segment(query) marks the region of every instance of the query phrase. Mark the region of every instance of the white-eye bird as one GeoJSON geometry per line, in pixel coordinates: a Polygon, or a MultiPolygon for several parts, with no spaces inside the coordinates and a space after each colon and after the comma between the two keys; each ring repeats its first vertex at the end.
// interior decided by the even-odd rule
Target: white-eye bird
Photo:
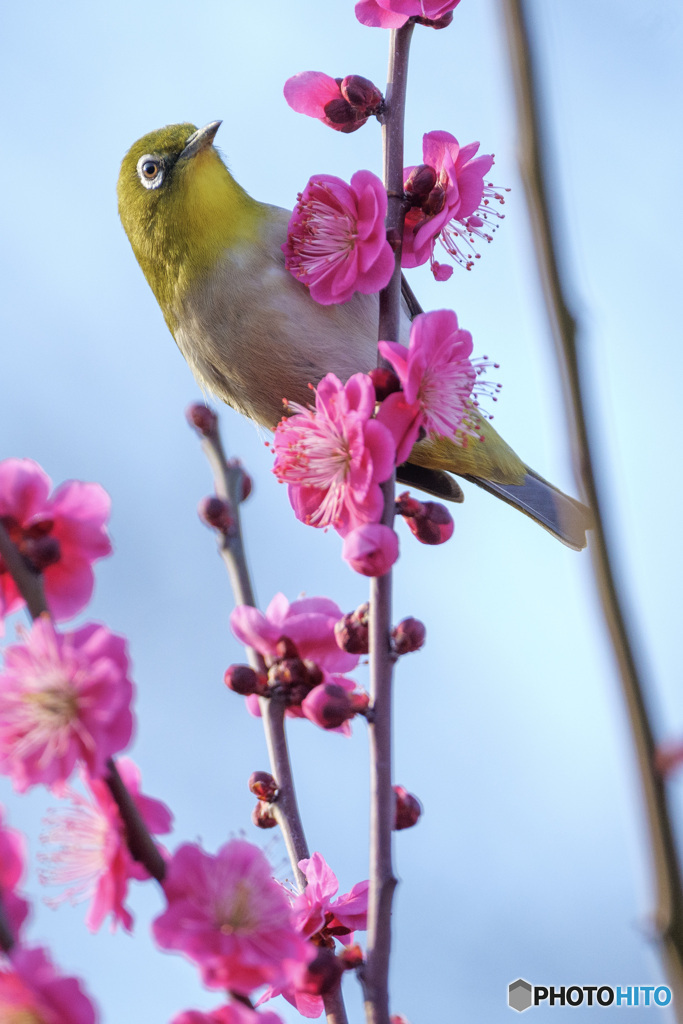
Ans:
{"type": "MultiPolygon", "coordinates": [[[[309,382],[315,385],[331,370],[344,382],[354,373],[370,371],[377,363],[378,296],[357,293],[342,305],[321,305],[312,300],[306,287],[287,272],[281,247],[286,238],[290,212],[252,199],[233,178],[213,144],[220,120],[198,130],[191,123],[168,126],[141,137],[129,150],[122,163],[118,184],[119,215],[136,257],[160,305],[167,324],[199,384],[263,426],[273,430],[283,413],[283,399],[308,406],[311,396],[309,382]]],[[[450,472],[472,481],[530,516],[572,548],[584,548],[591,515],[586,508],[548,483],[527,467],[485,420],[477,415],[482,440],[470,437],[465,447],[445,437],[422,440],[413,447],[409,462],[398,468],[397,478],[447,500],[462,501],[462,492],[450,472]]],[[[407,303],[399,340],[407,346],[411,320],[407,303]]]]}

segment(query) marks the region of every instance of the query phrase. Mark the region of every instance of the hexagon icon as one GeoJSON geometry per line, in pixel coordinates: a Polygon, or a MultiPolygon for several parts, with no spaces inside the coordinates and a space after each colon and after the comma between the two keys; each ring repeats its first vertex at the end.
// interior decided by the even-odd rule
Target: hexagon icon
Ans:
{"type": "Polygon", "coordinates": [[[523,1012],[532,1005],[532,985],[523,979],[519,978],[508,986],[508,1003],[511,1008],[519,1012],[523,1012]]]}

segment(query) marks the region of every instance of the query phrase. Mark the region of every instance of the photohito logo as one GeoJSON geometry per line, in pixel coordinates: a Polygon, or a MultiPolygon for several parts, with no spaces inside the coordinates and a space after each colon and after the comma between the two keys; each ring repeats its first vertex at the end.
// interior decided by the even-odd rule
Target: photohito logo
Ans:
{"type": "Polygon", "coordinates": [[[637,1006],[655,1006],[660,1007],[669,1005],[672,999],[671,990],[666,986],[581,986],[577,985],[565,986],[555,986],[533,985],[524,979],[519,978],[508,986],[508,1006],[520,1013],[532,1007],[541,1005],[574,1007],[582,1005],[604,1007],[613,1005],[630,1007],[637,1006]]]}

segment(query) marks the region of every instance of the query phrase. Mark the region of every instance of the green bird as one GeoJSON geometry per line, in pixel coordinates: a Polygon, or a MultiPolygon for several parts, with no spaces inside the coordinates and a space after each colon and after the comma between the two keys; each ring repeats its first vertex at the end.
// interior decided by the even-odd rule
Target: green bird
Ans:
{"type": "MultiPolygon", "coordinates": [[[[378,296],[357,293],[346,303],[326,306],[312,300],[306,287],[286,271],[282,249],[291,212],[253,199],[234,179],[213,144],[220,120],[198,129],[192,123],[167,126],[138,139],[124,157],[118,181],[119,212],[124,229],[171,332],[199,384],[248,417],[272,430],[283,415],[283,398],[305,405],[310,403],[309,382],[315,385],[331,370],[344,382],[355,372],[368,372],[377,365],[378,296]]],[[[449,501],[463,501],[462,490],[450,474],[458,474],[517,508],[576,550],[585,547],[590,514],[583,505],[559,491],[529,468],[483,418],[476,414],[481,440],[470,438],[464,447],[443,436],[419,441],[397,473],[398,479],[449,501]]],[[[411,314],[417,310],[408,287],[400,341],[408,345],[411,314]]]]}

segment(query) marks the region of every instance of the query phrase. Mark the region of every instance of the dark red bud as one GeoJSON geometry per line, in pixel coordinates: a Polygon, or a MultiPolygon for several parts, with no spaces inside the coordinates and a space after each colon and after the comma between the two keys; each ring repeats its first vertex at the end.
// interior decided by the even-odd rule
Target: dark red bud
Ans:
{"type": "Polygon", "coordinates": [[[256,771],[251,774],[248,782],[249,790],[261,801],[272,803],[278,795],[278,789],[276,781],[270,773],[263,771],[256,771]]]}
{"type": "Polygon", "coordinates": [[[226,686],[234,692],[243,696],[254,694],[262,695],[267,690],[267,682],[263,675],[258,674],[250,666],[244,665],[231,665],[226,671],[224,675],[224,681],[226,686]]]}
{"type": "Polygon", "coordinates": [[[414,826],[419,819],[422,813],[422,807],[420,802],[415,796],[411,794],[402,786],[393,786],[392,788],[396,796],[394,830],[401,830],[414,826]]]}
{"type": "Polygon", "coordinates": [[[49,536],[26,537],[20,545],[20,550],[24,558],[36,572],[40,572],[59,561],[61,556],[61,551],[59,542],[56,538],[49,536]]]}
{"type": "Polygon", "coordinates": [[[339,986],[340,980],[345,968],[344,964],[336,957],[332,949],[321,948],[313,960],[308,965],[297,982],[296,991],[311,995],[324,995],[333,991],[339,986]]]}
{"type": "Polygon", "coordinates": [[[343,126],[353,126],[349,130],[355,130],[357,120],[357,116],[356,112],[348,101],[341,97],[330,100],[324,107],[324,112],[327,119],[331,124],[332,127],[343,126]]]}
{"type": "Polygon", "coordinates": [[[187,408],[185,413],[188,423],[197,430],[199,434],[206,437],[211,436],[216,433],[218,421],[217,414],[210,408],[200,403],[194,403],[187,408]]]}
{"type": "Polygon", "coordinates": [[[369,653],[369,634],[367,625],[354,621],[353,614],[347,614],[335,624],[334,630],[336,643],[343,650],[349,653],[361,655],[369,653]]]}
{"type": "Polygon", "coordinates": [[[432,166],[423,164],[414,167],[404,184],[404,190],[407,196],[411,198],[421,199],[429,194],[436,185],[437,178],[437,174],[435,170],[432,166]]]}
{"type": "Polygon", "coordinates": [[[297,658],[284,658],[272,664],[269,669],[268,678],[272,684],[288,687],[296,685],[308,684],[308,676],[305,665],[301,659],[297,658]]]}
{"type": "Polygon", "coordinates": [[[424,644],[426,636],[426,628],[422,622],[412,617],[408,617],[400,622],[393,630],[392,633],[394,648],[397,654],[401,655],[419,650],[424,644]]]}
{"type": "Polygon", "coordinates": [[[298,658],[299,654],[297,647],[289,637],[285,636],[281,636],[276,643],[276,656],[279,658],[298,658]]]}
{"type": "Polygon", "coordinates": [[[203,522],[208,526],[227,536],[232,534],[235,528],[235,522],[230,503],[216,496],[209,496],[201,500],[198,506],[198,513],[203,522]]]}
{"type": "Polygon", "coordinates": [[[363,964],[364,960],[363,951],[359,944],[355,943],[351,945],[344,947],[339,954],[339,959],[343,962],[345,969],[355,969],[363,964]]]}
{"type": "Polygon", "coordinates": [[[249,474],[242,470],[242,481],[241,502],[245,501],[250,495],[253,489],[253,481],[249,474]]]}
{"type": "Polygon", "coordinates": [[[434,216],[440,213],[444,208],[446,201],[446,190],[438,184],[426,197],[421,204],[421,209],[429,216],[434,216]]]}
{"type": "Polygon", "coordinates": [[[277,826],[277,821],[271,809],[269,804],[259,801],[253,810],[251,816],[253,824],[257,827],[263,829],[269,829],[277,826]]]}
{"type": "Polygon", "coordinates": [[[359,75],[347,75],[340,84],[340,90],[344,99],[362,115],[370,115],[380,108],[383,102],[382,92],[369,80],[359,75]]]}
{"type": "Polygon", "coordinates": [[[418,540],[422,543],[430,545],[437,545],[445,542],[453,535],[454,523],[452,517],[446,507],[438,503],[432,502],[426,502],[423,506],[423,513],[406,519],[408,526],[418,540]]]}
{"type": "Polygon", "coordinates": [[[317,663],[306,658],[303,663],[306,670],[307,680],[308,684],[312,687],[318,685],[323,681],[324,675],[322,670],[317,663]]]}
{"type": "Polygon", "coordinates": [[[423,504],[412,497],[408,491],[399,495],[395,502],[396,513],[406,518],[423,514],[424,510],[423,504]]]}
{"type": "Polygon", "coordinates": [[[414,19],[415,23],[436,29],[442,29],[449,26],[453,19],[453,12],[451,11],[436,19],[431,20],[417,15],[414,19]]]}
{"type": "Polygon", "coordinates": [[[370,703],[370,697],[368,693],[363,691],[349,693],[349,697],[352,708],[358,713],[362,713],[366,711],[370,703]]]}
{"type": "Polygon", "coordinates": [[[336,729],[356,714],[349,692],[342,687],[333,683],[326,683],[317,687],[306,697],[307,709],[307,716],[318,725],[325,729],[336,729]]]}
{"type": "Polygon", "coordinates": [[[390,394],[397,392],[401,390],[401,384],[399,379],[392,369],[378,367],[372,370],[369,375],[375,388],[376,398],[378,402],[382,402],[390,394]]]}

